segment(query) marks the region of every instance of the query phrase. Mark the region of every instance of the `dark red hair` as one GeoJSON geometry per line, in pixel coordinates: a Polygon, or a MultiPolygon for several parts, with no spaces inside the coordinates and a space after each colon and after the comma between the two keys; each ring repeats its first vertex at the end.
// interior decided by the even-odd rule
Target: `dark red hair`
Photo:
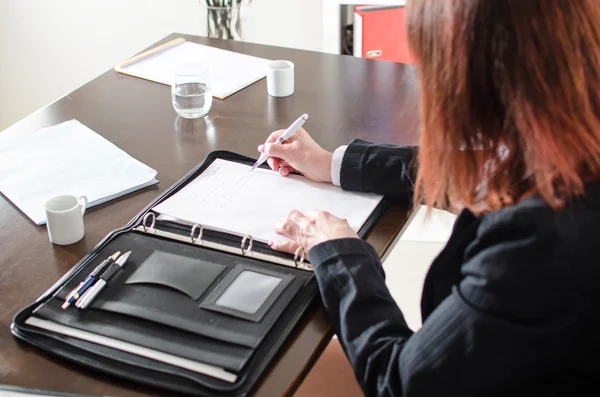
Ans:
{"type": "Polygon", "coordinates": [[[406,18],[410,46],[417,60],[420,75],[422,128],[416,198],[429,204],[445,207],[458,203],[472,208],[482,203],[489,211],[511,205],[530,193],[538,193],[552,208],[561,208],[568,199],[584,194],[584,183],[600,178],[600,0],[408,0],[406,18]]]}

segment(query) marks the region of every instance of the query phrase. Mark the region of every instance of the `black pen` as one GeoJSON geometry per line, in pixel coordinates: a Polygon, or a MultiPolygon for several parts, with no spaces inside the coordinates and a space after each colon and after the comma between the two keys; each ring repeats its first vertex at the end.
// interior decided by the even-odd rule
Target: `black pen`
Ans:
{"type": "Polygon", "coordinates": [[[109,257],[101,263],[89,274],[87,278],[76,287],[65,299],[65,301],[62,306],[63,310],[67,308],[76,301],[97,281],[99,277],[108,267],[111,264],[115,261],[120,254],[118,250],[117,252],[109,257]]]}
{"type": "Polygon", "coordinates": [[[85,295],[81,300],[77,302],[76,307],[80,309],[84,309],[88,307],[92,302],[94,298],[98,295],[115,274],[119,272],[129,257],[132,251],[128,251],[117,259],[114,263],[119,266],[113,266],[109,268],[101,274],[100,279],[85,295]]]}

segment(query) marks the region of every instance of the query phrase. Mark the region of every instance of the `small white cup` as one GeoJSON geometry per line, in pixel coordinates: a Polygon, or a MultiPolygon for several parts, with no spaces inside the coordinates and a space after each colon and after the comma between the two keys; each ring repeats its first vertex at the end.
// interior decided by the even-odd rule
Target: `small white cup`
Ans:
{"type": "Polygon", "coordinates": [[[58,245],[67,245],[72,244],[82,239],[84,235],[84,229],[83,216],[86,210],[88,201],[86,196],[61,195],[49,199],[45,204],[45,210],[48,234],[51,242],[58,245]]]}
{"type": "Polygon", "coordinates": [[[268,94],[275,97],[284,97],[292,95],[294,91],[294,65],[292,62],[284,60],[277,60],[268,63],[267,72],[267,86],[268,94]]]}

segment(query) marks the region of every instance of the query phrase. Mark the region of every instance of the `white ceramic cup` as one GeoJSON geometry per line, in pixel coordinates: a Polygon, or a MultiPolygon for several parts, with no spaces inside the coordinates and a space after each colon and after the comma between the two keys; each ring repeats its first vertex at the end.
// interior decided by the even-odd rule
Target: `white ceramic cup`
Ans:
{"type": "Polygon", "coordinates": [[[294,91],[294,65],[292,62],[284,60],[275,60],[268,63],[267,70],[267,86],[268,94],[275,97],[284,97],[292,95],[294,91]]]}
{"type": "Polygon", "coordinates": [[[49,199],[45,204],[45,209],[47,226],[49,237],[51,242],[58,245],[67,245],[72,244],[82,239],[84,235],[84,229],[83,216],[86,210],[88,201],[86,196],[60,195],[49,199]]]}

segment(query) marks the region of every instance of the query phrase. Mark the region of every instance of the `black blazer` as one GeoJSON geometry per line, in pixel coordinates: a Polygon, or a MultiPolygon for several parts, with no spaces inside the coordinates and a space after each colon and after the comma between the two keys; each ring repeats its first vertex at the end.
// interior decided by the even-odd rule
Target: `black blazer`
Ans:
{"type": "MultiPolygon", "coordinates": [[[[558,212],[551,210],[541,199],[534,197],[526,199],[516,205],[478,217],[465,209],[459,216],[447,245],[432,264],[425,281],[421,303],[423,326],[416,334],[410,330],[384,283],[384,272],[377,254],[368,243],[357,239],[339,239],[320,244],[310,249],[309,258],[314,267],[323,302],[336,332],[366,396],[508,396],[600,395],[600,184],[587,185],[586,197],[558,212]]],[[[375,145],[355,139],[346,149],[341,168],[341,188],[389,195],[406,200],[412,191],[411,161],[416,148],[375,145]]]]}

